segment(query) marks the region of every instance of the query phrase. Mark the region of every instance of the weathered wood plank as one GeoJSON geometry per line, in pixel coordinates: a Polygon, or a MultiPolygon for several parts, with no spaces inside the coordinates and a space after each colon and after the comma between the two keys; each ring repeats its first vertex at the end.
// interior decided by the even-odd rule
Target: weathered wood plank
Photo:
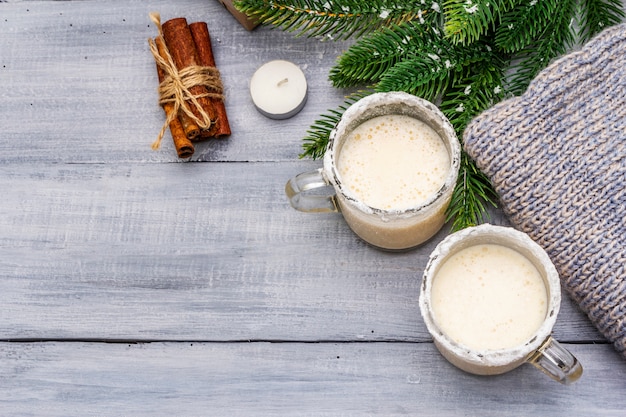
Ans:
{"type": "MultiPolygon", "coordinates": [[[[419,315],[417,300],[421,275],[430,252],[447,230],[420,249],[402,254],[385,253],[368,247],[351,232],[339,214],[304,214],[291,209],[284,195],[284,184],[293,174],[319,166],[317,161],[298,161],[277,163],[111,164],[12,164],[0,166],[0,189],[4,191],[0,205],[0,296],[2,307],[0,337],[7,339],[42,338],[186,340],[431,340],[419,315]]],[[[579,341],[603,339],[566,298],[556,330],[557,339],[579,341]]],[[[506,222],[497,213],[491,221],[502,224],[506,222]]]]}
{"type": "Polygon", "coordinates": [[[172,416],[270,416],[275,415],[340,416],[385,415],[465,416],[469,415],[492,416],[516,415],[623,416],[626,405],[625,363],[615,355],[607,345],[569,345],[586,366],[581,380],[571,386],[561,386],[527,364],[498,377],[480,377],[464,373],[445,362],[431,343],[273,343],[205,344],[201,343],[104,344],[100,343],[42,343],[30,344],[0,343],[0,406],[4,415],[19,416],[172,416]]]}
{"type": "Polygon", "coordinates": [[[214,0],[160,1],[148,2],[102,1],[60,2],[56,1],[5,3],[0,4],[0,113],[3,119],[0,134],[0,163],[28,161],[51,162],[84,162],[139,161],[160,162],[177,160],[169,135],[164,139],[162,151],[154,152],[150,147],[164,121],[163,113],[157,103],[157,76],[147,40],[158,33],[147,15],[153,11],[160,11],[163,20],[184,15],[190,21],[207,21],[212,36],[215,57],[225,85],[226,103],[233,134],[229,139],[205,142],[198,145],[194,160],[246,161],[295,159],[301,151],[302,138],[310,125],[325,111],[342,103],[346,92],[332,88],[327,78],[329,70],[346,43],[297,38],[292,34],[262,26],[250,33],[241,27],[220,3],[214,0]],[[249,97],[248,83],[256,68],[271,59],[288,59],[301,66],[309,82],[309,98],[303,111],[292,119],[277,121],[265,118],[256,111],[249,97]]]}

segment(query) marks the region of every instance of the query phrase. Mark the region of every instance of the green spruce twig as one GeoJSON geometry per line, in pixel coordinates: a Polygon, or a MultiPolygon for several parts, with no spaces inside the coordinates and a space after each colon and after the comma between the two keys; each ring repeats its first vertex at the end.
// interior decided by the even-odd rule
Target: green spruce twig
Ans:
{"type": "Polygon", "coordinates": [[[545,26],[541,28],[540,36],[517,54],[518,62],[513,65],[513,71],[508,90],[514,94],[519,94],[523,93],[533,78],[555,58],[567,52],[575,42],[575,29],[572,24],[576,15],[577,5],[577,0],[558,0],[552,9],[546,12],[553,13],[545,26]]]}
{"type": "MultiPolygon", "coordinates": [[[[384,28],[360,39],[338,58],[337,64],[331,69],[329,78],[335,87],[340,88],[366,84],[370,85],[379,82],[382,76],[404,60],[424,53],[425,49],[433,49],[433,45],[437,36],[430,25],[423,25],[417,22],[408,22],[403,24],[384,28]]],[[[429,16],[436,16],[432,12],[429,16]]]]}
{"type": "Polygon", "coordinates": [[[457,0],[444,0],[444,12],[446,16],[445,29],[446,33],[452,38],[455,43],[459,43],[463,45],[469,45],[476,41],[490,29],[494,26],[503,13],[515,6],[518,2],[514,0],[491,0],[487,1],[457,0]]]}
{"type": "Polygon", "coordinates": [[[553,16],[557,14],[559,0],[545,0],[534,2],[521,2],[513,9],[502,15],[501,21],[496,31],[495,44],[499,49],[506,53],[516,53],[532,45],[539,36],[544,31],[549,27],[553,16]]]}
{"type": "Polygon", "coordinates": [[[340,1],[316,0],[235,0],[235,6],[244,13],[266,24],[270,24],[285,31],[294,32],[311,37],[322,36],[337,40],[346,39],[352,36],[360,36],[377,29],[415,19],[420,17],[419,12],[410,2],[377,0],[371,1],[346,0],[340,1]]]}
{"type": "Polygon", "coordinates": [[[620,23],[625,17],[623,1],[617,0],[583,0],[579,2],[580,28],[578,32],[580,42],[586,42],[591,38],[607,27],[620,23]]]}

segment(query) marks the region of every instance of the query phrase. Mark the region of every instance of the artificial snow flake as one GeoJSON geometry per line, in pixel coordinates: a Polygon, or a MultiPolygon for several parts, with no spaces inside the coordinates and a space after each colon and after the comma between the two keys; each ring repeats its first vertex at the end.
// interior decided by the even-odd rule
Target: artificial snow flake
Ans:
{"type": "Polygon", "coordinates": [[[440,57],[438,55],[430,53],[429,53],[426,55],[430,58],[435,61],[439,61],[440,59],[440,57]]]}
{"type": "Polygon", "coordinates": [[[469,85],[464,89],[464,94],[467,95],[469,95],[471,93],[472,87],[473,86],[469,85]]]}
{"type": "Polygon", "coordinates": [[[426,12],[420,9],[421,10],[418,10],[417,16],[419,20],[420,24],[424,24],[425,22],[425,18],[424,20],[423,16],[426,12]]]}
{"type": "Polygon", "coordinates": [[[389,16],[390,12],[387,10],[381,10],[379,16],[381,19],[385,19],[389,16]]]}
{"type": "Polygon", "coordinates": [[[474,4],[471,0],[467,0],[465,3],[464,8],[467,14],[473,14],[477,12],[478,10],[478,5],[474,4]]]}

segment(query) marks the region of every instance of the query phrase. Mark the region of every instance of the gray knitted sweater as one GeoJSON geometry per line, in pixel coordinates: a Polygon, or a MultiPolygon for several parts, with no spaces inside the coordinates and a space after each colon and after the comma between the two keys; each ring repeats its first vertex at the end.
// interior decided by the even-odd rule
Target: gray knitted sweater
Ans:
{"type": "Polygon", "coordinates": [[[512,224],[529,235],[546,250],[560,274],[563,287],[626,360],[626,23],[606,29],[582,48],[554,62],[539,74],[522,96],[503,101],[474,119],[464,133],[464,148],[490,179],[512,224]]]}

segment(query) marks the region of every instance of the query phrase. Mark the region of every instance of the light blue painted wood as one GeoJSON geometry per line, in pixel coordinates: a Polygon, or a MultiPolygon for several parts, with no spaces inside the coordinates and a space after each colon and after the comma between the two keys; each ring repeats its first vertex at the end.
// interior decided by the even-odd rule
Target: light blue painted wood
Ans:
{"type": "Polygon", "coordinates": [[[554,382],[528,364],[501,376],[483,377],[467,374],[448,364],[429,343],[235,343],[225,344],[203,343],[106,344],[79,343],[0,344],[0,368],[2,376],[2,414],[14,416],[173,416],[356,416],[373,415],[396,416],[573,416],[623,416],[626,405],[624,373],[626,365],[607,345],[573,345],[569,347],[587,364],[583,378],[573,385],[564,386],[554,382]]]}
{"type": "MultiPolygon", "coordinates": [[[[283,194],[284,183],[294,174],[320,166],[318,161],[298,160],[303,135],[319,114],[342,103],[345,92],[331,88],[327,73],[347,43],[321,42],[262,27],[248,33],[215,0],[133,1],[0,1],[0,337],[0,415],[234,415],[623,415],[625,362],[608,346],[586,318],[566,296],[554,332],[582,360],[585,377],[572,387],[561,387],[528,366],[497,378],[474,377],[456,370],[438,355],[421,320],[417,303],[421,274],[431,250],[448,233],[446,229],[421,248],[405,254],[381,253],[355,238],[339,214],[303,214],[292,210],[283,194]],[[229,139],[199,143],[192,163],[178,162],[168,136],[161,151],[149,149],[165,117],[156,102],[156,73],[146,40],[157,33],[147,15],[158,10],[164,19],[180,16],[208,22],[218,65],[224,79],[233,134],[229,139]],[[257,113],[249,99],[247,82],[258,65],[275,58],[287,58],[301,65],[309,81],[309,99],[302,113],[285,121],[270,120],[257,113]],[[147,344],[111,344],[104,341],[154,341],[147,344]]],[[[506,219],[496,210],[491,222],[506,225],[506,219]]]]}

